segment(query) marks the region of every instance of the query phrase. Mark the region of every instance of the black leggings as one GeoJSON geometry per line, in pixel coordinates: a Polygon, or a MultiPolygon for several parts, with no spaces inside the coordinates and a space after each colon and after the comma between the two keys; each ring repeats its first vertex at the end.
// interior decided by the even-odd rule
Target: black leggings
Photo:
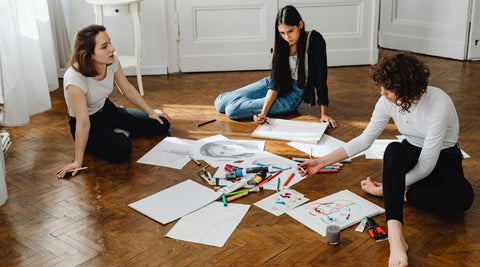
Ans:
{"type": "MultiPolygon", "coordinates": [[[[117,107],[107,98],[103,107],[101,110],[89,116],[90,120],[90,129],[89,136],[86,148],[86,152],[93,154],[108,160],[117,161],[122,161],[127,159],[131,156],[132,146],[131,141],[125,134],[114,132],[113,129],[121,129],[129,132],[131,136],[136,136],[162,134],[168,131],[170,124],[166,119],[162,118],[163,125],[156,120],[150,118],[145,112],[129,108],[117,107]]],[[[69,123],[72,136],[75,140],[76,119],[73,117],[69,117],[69,123]]]]}
{"type": "MultiPolygon", "coordinates": [[[[472,204],[474,196],[472,186],[464,176],[462,165],[462,156],[458,145],[441,151],[439,158],[435,167],[431,174],[419,181],[411,185],[406,195],[408,204],[419,207],[442,212],[453,211],[463,211],[469,208],[472,204]]],[[[421,151],[421,148],[412,145],[405,140],[401,143],[397,142],[390,143],[387,147],[384,154],[383,179],[383,195],[386,212],[386,220],[394,219],[403,223],[403,208],[405,188],[405,174],[416,165],[421,151]]]]}

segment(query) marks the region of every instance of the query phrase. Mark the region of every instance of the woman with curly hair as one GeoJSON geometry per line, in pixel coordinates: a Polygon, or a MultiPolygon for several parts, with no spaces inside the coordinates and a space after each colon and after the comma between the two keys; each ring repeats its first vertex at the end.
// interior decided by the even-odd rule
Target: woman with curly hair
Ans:
{"type": "Polygon", "coordinates": [[[315,174],[323,167],[352,156],[368,148],[381,133],[391,117],[400,132],[405,136],[405,141],[389,143],[384,153],[382,182],[377,182],[368,177],[361,182],[362,189],[372,195],[383,197],[389,235],[390,251],[389,266],[406,266],[408,262],[407,252],[408,246],[403,235],[403,203],[407,202],[411,205],[427,209],[445,212],[467,210],[472,204],[474,196],[472,187],[464,175],[462,165],[462,155],[458,145],[459,123],[455,107],[451,99],[443,90],[427,85],[430,74],[429,67],[410,53],[403,53],[385,57],[372,67],[370,77],[380,89],[381,96],[377,102],[370,121],[363,133],[335,151],[323,157],[300,164],[306,171],[300,171],[303,176],[309,176],[315,174]]]}

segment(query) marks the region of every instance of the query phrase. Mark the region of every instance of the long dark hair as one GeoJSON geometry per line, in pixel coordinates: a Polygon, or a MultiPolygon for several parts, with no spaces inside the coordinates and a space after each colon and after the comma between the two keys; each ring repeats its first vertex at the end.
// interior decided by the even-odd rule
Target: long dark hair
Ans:
{"type": "MultiPolygon", "coordinates": [[[[275,40],[274,53],[272,62],[274,69],[274,79],[276,88],[280,96],[282,96],[292,89],[292,82],[291,73],[289,65],[289,54],[290,56],[289,44],[281,36],[278,30],[278,25],[283,24],[291,26],[300,26],[301,16],[295,7],[288,5],[279,10],[276,17],[275,28],[275,40]]],[[[305,50],[306,44],[305,23],[300,30],[300,34],[297,43],[297,64],[298,68],[297,79],[297,85],[301,88],[305,88],[307,82],[305,72],[305,50]]]]}
{"type": "Polygon", "coordinates": [[[103,25],[97,25],[93,24],[85,27],[77,32],[75,39],[69,64],[71,66],[76,70],[87,77],[93,77],[98,75],[94,62],[92,59],[92,55],[95,49],[95,38],[98,33],[107,31],[103,25]]]}
{"type": "Polygon", "coordinates": [[[370,75],[371,80],[378,86],[382,86],[385,89],[394,93],[398,98],[397,105],[401,106],[403,111],[409,111],[409,109],[414,102],[420,99],[423,94],[426,90],[428,85],[430,73],[429,67],[411,53],[407,52],[384,57],[371,68],[370,75]]]}

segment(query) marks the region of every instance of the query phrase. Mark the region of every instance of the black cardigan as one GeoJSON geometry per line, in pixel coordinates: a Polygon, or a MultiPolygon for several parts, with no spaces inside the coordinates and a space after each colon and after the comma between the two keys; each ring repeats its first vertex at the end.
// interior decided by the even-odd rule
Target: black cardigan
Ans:
{"type": "MultiPolygon", "coordinates": [[[[303,95],[303,101],[311,105],[315,105],[315,93],[314,88],[316,89],[318,101],[316,102],[320,105],[328,106],[329,102],[328,96],[327,75],[327,66],[326,43],[322,35],[313,29],[310,35],[310,43],[308,53],[308,77],[307,86],[303,95]]],[[[272,65],[270,82],[268,88],[271,89],[276,90],[274,78],[274,68],[272,65]]]]}

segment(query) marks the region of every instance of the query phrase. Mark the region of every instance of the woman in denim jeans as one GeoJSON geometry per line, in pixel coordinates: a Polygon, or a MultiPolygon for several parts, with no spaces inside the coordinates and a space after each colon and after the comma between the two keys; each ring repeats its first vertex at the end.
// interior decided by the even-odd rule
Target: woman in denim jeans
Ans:
{"type": "Polygon", "coordinates": [[[336,121],[328,115],[328,101],[326,45],[325,41],[321,34],[315,31],[306,32],[304,23],[298,11],[292,6],[286,6],[277,13],[275,31],[275,45],[270,76],[239,89],[221,94],[215,99],[215,106],[218,111],[225,114],[233,120],[239,120],[251,117],[253,112],[253,118],[256,123],[261,124],[265,123],[267,115],[272,116],[288,113],[296,110],[302,101],[315,106],[315,90],[318,98],[317,102],[321,109],[321,122],[328,122],[331,127],[337,127],[336,121]]]}

